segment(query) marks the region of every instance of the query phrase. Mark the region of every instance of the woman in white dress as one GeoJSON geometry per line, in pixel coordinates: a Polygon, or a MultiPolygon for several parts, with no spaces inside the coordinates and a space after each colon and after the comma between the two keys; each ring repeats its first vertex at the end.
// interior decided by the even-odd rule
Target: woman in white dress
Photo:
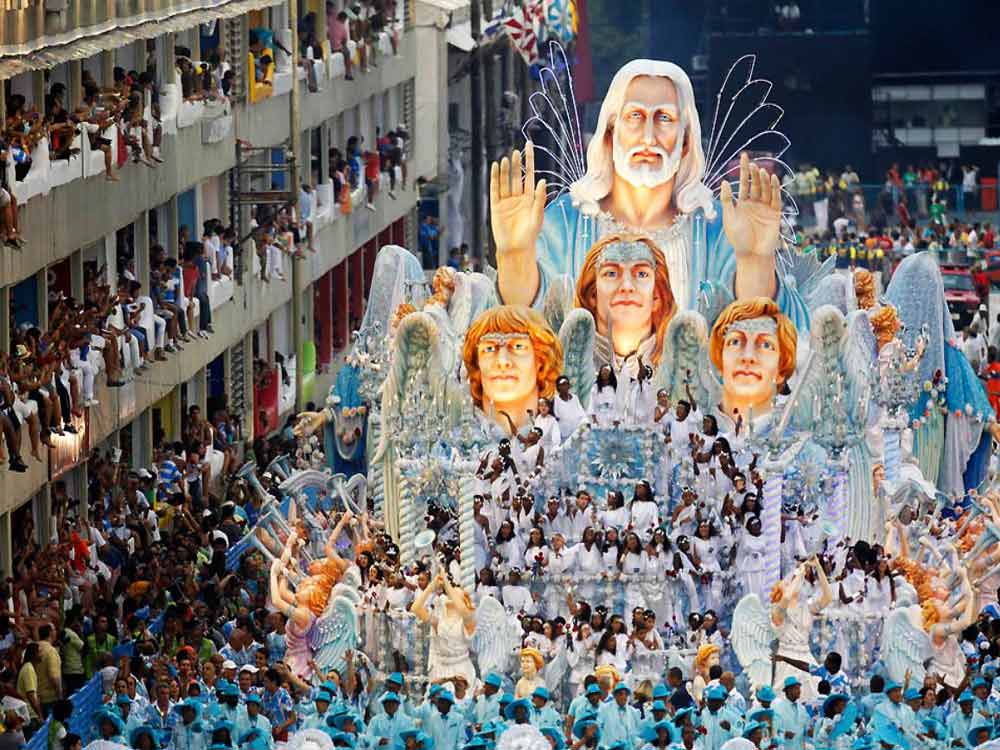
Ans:
{"type": "Polygon", "coordinates": [[[643,365],[638,370],[637,377],[622,385],[625,389],[624,408],[627,423],[634,425],[648,425],[653,423],[656,404],[656,398],[651,381],[653,374],[652,368],[647,365],[643,365]]]}
{"type": "Polygon", "coordinates": [[[541,397],[538,400],[538,413],[534,419],[534,427],[542,429],[542,438],[541,443],[547,454],[562,443],[562,437],[559,422],[553,413],[551,400],[541,397]]]}
{"type": "Polygon", "coordinates": [[[605,567],[602,548],[597,544],[597,536],[594,528],[588,527],[583,530],[581,541],[574,546],[571,551],[578,582],[578,600],[592,602],[596,589],[596,579],[605,571],[605,567]]]}
{"type": "Polygon", "coordinates": [[[623,552],[624,546],[620,532],[615,526],[605,529],[602,547],[603,568],[602,573],[610,575],[618,572],[618,561],[623,552]]]}
{"type": "MultiPolygon", "coordinates": [[[[684,535],[680,535],[676,539],[674,557],[672,565],[676,578],[687,598],[686,606],[682,610],[688,613],[695,612],[700,612],[701,608],[697,588],[695,584],[695,578],[698,572],[693,559],[690,538],[684,535]]],[[[678,620],[682,619],[678,615],[678,620]]]]}
{"type": "Polygon", "coordinates": [[[630,531],[625,536],[625,542],[618,559],[618,569],[623,577],[625,597],[624,612],[631,612],[637,607],[646,608],[645,599],[643,593],[647,559],[639,538],[635,532],[630,531]]]}
{"type": "Polygon", "coordinates": [[[639,534],[645,537],[660,525],[659,510],[650,484],[645,480],[640,480],[635,487],[633,498],[629,507],[631,527],[639,534]]]}
{"type": "Polygon", "coordinates": [[[742,595],[754,594],[761,598],[765,586],[766,574],[765,560],[768,542],[762,534],[762,525],[759,516],[752,516],[747,519],[745,533],[741,535],[737,545],[737,554],[735,564],[742,586],[742,595]]]}
{"type": "Polygon", "coordinates": [[[691,540],[696,564],[698,568],[702,601],[706,608],[713,609],[721,609],[722,599],[722,572],[719,556],[719,539],[711,523],[707,520],[701,520],[698,524],[695,536],[691,540]]]}
{"type": "Polygon", "coordinates": [[[595,646],[597,640],[589,624],[585,622],[580,624],[575,635],[568,635],[569,644],[567,648],[566,655],[570,670],[569,682],[570,686],[570,694],[575,697],[580,694],[582,685],[587,676],[593,674],[596,665],[595,656],[595,646]]]}
{"type": "Polygon", "coordinates": [[[592,387],[589,406],[589,412],[593,422],[602,427],[610,427],[614,421],[621,420],[622,416],[619,408],[617,392],[618,383],[613,368],[609,365],[603,365],[598,372],[595,384],[592,387]]]}
{"type": "Polygon", "coordinates": [[[563,582],[564,578],[576,575],[574,567],[574,555],[572,550],[566,548],[564,537],[561,533],[556,532],[550,536],[550,549],[545,568],[545,575],[547,579],[545,589],[545,613],[549,620],[561,615],[568,620],[569,611],[565,596],[566,586],[563,582]]]}
{"type": "Polygon", "coordinates": [[[546,542],[542,529],[536,526],[531,529],[528,535],[528,541],[525,547],[524,556],[526,567],[530,570],[539,572],[546,567],[550,554],[550,550],[546,542]]]}
{"type": "Polygon", "coordinates": [[[607,509],[600,513],[601,520],[605,528],[615,528],[621,530],[628,526],[630,519],[630,515],[629,510],[625,507],[624,496],[620,491],[615,490],[608,493],[607,500],[607,509]]]}
{"type": "Polygon", "coordinates": [[[524,546],[515,534],[513,523],[509,520],[504,520],[501,524],[496,537],[494,550],[498,554],[507,568],[525,568],[524,551],[524,546]]]}
{"type": "Polygon", "coordinates": [[[565,376],[560,376],[556,381],[557,392],[551,404],[553,413],[559,423],[561,440],[566,440],[588,416],[579,399],[571,390],[571,381],[565,376]]]}
{"type": "MultiPolygon", "coordinates": [[[[790,581],[779,582],[772,591],[771,619],[778,638],[777,654],[816,667],[816,662],[810,648],[811,630],[814,617],[833,601],[833,594],[821,564],[815,557],[799,567],[790,581]],[[820,592],[813,601],[805,598],[802,588],[806,571],[810,566],[815,572],[820,592]]],[[[814,677],[783,661],[779,661],[776,666],[773,685],[780,687],[788,676],[796,676],[802,683],[801,699],[805,704],[816,698],[816,681],[814,677]]]]}

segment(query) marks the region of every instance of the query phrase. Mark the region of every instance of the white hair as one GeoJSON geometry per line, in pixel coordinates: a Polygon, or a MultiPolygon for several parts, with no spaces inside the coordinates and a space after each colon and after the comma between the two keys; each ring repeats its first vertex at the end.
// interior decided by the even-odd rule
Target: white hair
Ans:
{"type": "Polygon", "coordinates": [[[595,133],[587,149],[587,170],[585,175],[570,186],[572,200],[579,205],[584,213],[597,214],[599,202],[610,193],[615,172],[612,145],[606,142],[612,118],[616,118],[625,102],[626,91],[633,79],[643,76],[664,77],[672,81],[676,87],[683,132],[677,147],[682,149],[686,136],[687,151],[682,157],[675,177],[674,200],[678,210],[688,214],[702,207],[708,218],[715,218],[714,193],[702,182],[705,170],[705,159],[701,141],[700,124],[695,104],[692,84],[686,73],[676,64],[664,61],[640,59],[631,61],[622,67],[613,78],[602,104],[595,133]]]}

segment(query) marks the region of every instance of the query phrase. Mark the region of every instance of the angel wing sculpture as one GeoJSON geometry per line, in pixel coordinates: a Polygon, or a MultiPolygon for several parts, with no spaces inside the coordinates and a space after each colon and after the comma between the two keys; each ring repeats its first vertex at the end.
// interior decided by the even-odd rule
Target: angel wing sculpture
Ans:
{"type": "Polygon", "coordinates": [[[741,599],[734,610],[731,637],[731,643],[742,667],[747,672],[753,689],[771,684],[773,644],[777,634],[771,622],[770,612],[755,594],[748,594],[741,599]]]}
{"type": "Polygon", "coordinates": [[[921,610],[919,605],[893,609],[886,618],[883,629],[881,653],[881,659],[885,664],[890,678],[901,683],[908,673],[913,684],[922,684],[926,671],[926,665],[932,654],[930,638],[920,625],[921,619],[921,610]]]}
{"type": "Polygon", "coordinates": [[[361,582],[358,568],[353,565],[348,568],[340,582],[333,588],[327,605],[323,613],[316,621],[310,636],[310,646],[313,651],[313,660],[324,674],[334,670],[344,674],[346,652],[357,648],[360,629],[356,607],[360,601],[359,587],[361,582]]]}
{"type": "Polygon", "coordinates": [[[477,661],[481,678],[492,671],[501,674],[509,672],[512,658],[521,644],[521,634],[520,625],[511,616],[497,599],[491,596],[485,596],[479,604],[476,611],[476,632],[473,642],[473,649],[477,655],[477,661]]]}
{"type": "Polygon", "coordinates": [[[594,357],[595,323],[593,317],[588,311],[578,308],[569,312],[559,329],[559,336],[563,349],[563,373],[569,378],[575,393],[583,406],[587,408],[590,394],[595,378],[594,357]]]}
{"type": "Polygon", "coordinates": [[[704,366],[708,361],[707,351],[708,333],[706,321],[702,315],[693,311],[684,311],[675,315],[668,325],[662,361],[654,376],[654,387],[658,390],[663,389],[667,391],[672,402],[687,398],[686,387],[690,387],[696,402],[700,404],[714,404],[719,402],[721,386],[709,367],[704,366]]]}

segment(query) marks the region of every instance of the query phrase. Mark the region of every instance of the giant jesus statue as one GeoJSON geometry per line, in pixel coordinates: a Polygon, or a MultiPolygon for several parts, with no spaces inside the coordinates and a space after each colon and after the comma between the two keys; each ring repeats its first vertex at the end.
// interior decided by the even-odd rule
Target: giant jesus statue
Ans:
{"type": "Polygon", "coordinates": [[[673,296],[680,310],[696,308],[698,292],[710,289],[724,300],[771,297],[800,330],[808,328],[808,309],[795,289],[782,284],[776,271],[776,253],[780,244],[781,193],[779,179],[751,162],[745,153],[740,160],[738,193],[735,197],[727,180],[722,182],[719,202],[705,183],[705,159],[691,82],[681,68],[666,61],[634,60],[617,71],[602,105],[596,131],[587,150],[586,174],[546,208],[546,181],[535,182],[534,147],[529,141],[523,155],[517,151],[491,168],[490,189],[491,221],[497,251],[498,291],[503,303],[541,307],[550,287],[566,277],[575,281],[590,247],[608,232],[628,232],[648,235],[665,254],[673,296]],[[704,213],[705,223],[693,221],[698,210],[704,213]]]}

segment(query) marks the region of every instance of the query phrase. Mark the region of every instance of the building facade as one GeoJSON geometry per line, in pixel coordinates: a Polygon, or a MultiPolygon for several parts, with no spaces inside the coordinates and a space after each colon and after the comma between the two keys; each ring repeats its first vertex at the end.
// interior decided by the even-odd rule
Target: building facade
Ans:
{"type": "Polygon", "coordinates": [[[277,431],[294,411],[310,400],[322,404],[339,358],[363,314],[376,253],[385,243],[414,247],[417,229],[414,154],[420,153],[432,179],[438,159],[416,132],[415,87],[422,63],[416,44],[414,0],[398,0],[392,17],[371,23],[369,2],[349,14],[348,26],[367,38],[348,42],[344,51],[331,50],[327,27],[346,1],[301,0],[294,9],[284,0],[15,0],[0,13],[0,74],[5,88],[5,188],[16,200],[21,246],[0,249],[1,351],[17,353],[17,337],[33,328],[46,331],[59,299],[87,300],[94,283],[116,289],[122,278],[137,281],[144,296],[163,254],[184,266],[185,242],[204,242],[204,224],[212,219],[236,232],[229,263],[213,261],[199,304],[211,306],[211,331],[142,370],[126,369],[121,387],[109,387],[107,374],[98,372],[92,401],[72,421],[77,434],[54,435],[38,461],[28,455],[28,435],[22,437],[27,471],[0,470],[0,565],[9,575],[13,548],[30,518],[39,543],[54,534],[51,499],[56,482],[66,482],[70,497],[86,498],[90,453],[121,450],[133,466],[150,466],[156,442],[181,440],[189,407],[199,406],[204,416],[224,408],[239,422],[242,442],[277,431]],[[338,156],[349,158],[348,142],[361,153],[378,148],[380,135],[402,132],[402,163],[378,173],[376,195],[369,194],[362,163],[358,181],[336,194],[338,156]],[[274,238],[260,225],[295,208],[302,227],[297,253],[261,246],[274,238]],[[104,116],[124,87],[132,106],[104,116]],[[292,56],[296,18],[300,49],[292,56]]]}

